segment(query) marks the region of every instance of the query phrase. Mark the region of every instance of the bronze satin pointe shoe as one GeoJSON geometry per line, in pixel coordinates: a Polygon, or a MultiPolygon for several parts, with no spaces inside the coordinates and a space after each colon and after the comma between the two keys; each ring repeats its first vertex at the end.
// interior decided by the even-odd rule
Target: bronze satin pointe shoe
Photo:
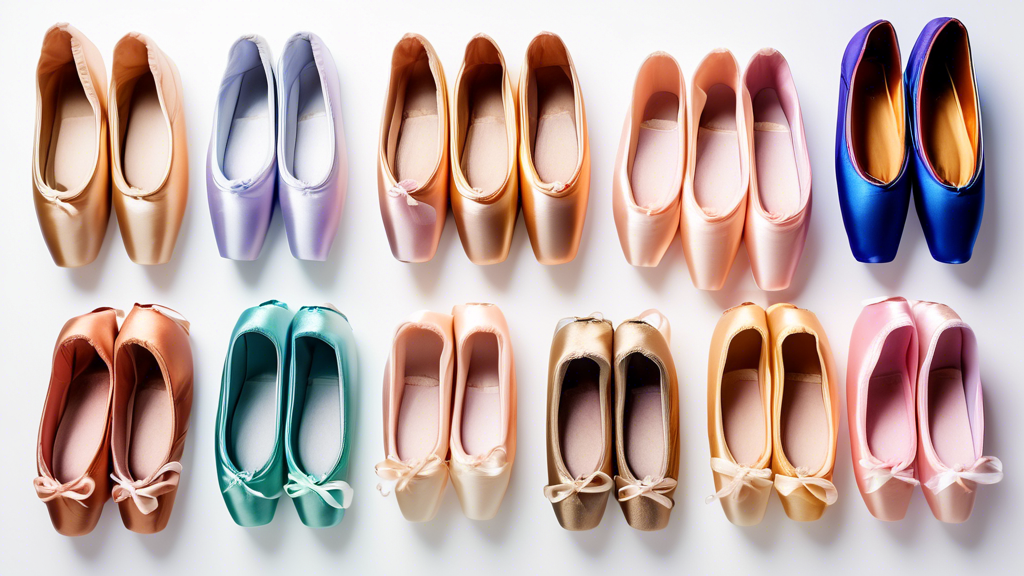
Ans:
{"type": "Polygon", "coordinates": [[[177,67],[149,37],[133,32],[122,38],[114,49],[109,95],[114,99],[109,108],[112,164],[113,202],[126,251],[133,262],[146,265],[163,264],[171,259],[186,207],[188,195],[188,155],[182,87],[177,67]]]}
{"type": "Polygon", "coordinates": [[[51,375],[40,423],[36,457],[38,477],[33,482],[37,495],[46,505],[54,528],[62,535],[77,536],[88,534],[96,526],[109,493],[109,427],[112,392],[113,352],[120,312],[109,308],[102,308],[68,321],[62,329],[54,349],[51,375]]]}
{"type": "Polygon", "coordinates": [[[772,415],[769,331],[765,312],[760,306],[748,302],[725,311],[715,328],[708,359],[708,387],[707,391],[708,429],[712,469],[716,493],[706,499],[707,504],[719,500],[728,521],[741,526],[757,525],[763,518],[772,489],[772,415]]]}
{"type": "Polygon", "coordinates": [[[596,313],[586,317],[565,318],[557,324],[551,347],[548,377],[546,440],[548,482],[543,491],[545,497],[550,501],[559,524],[565,529],[573,531],[590,530],[600,523],[607,505],[608,495],[614,488],[612,477],[614,467],[611,395],[613,329],[611,323],[596,313]]]}
{"type": "Polygon", "coordinates": [[[559,36],[543,31],[535,37],[528,46],[519,81],[518,92],[520,185],[524,218],[536,258],[541,264],[559,264],[572,261],[578,251],[587,209],[590,181],[590,154],[585,106],[576,71],[566,47],[559,36]]]}
{"type": "Polygon", "coordinates": [[[170,517],[182,470],[181,461],[191,412],[193,387],[193,362],[188,333],[189,323],[176,312],[162,306],[136,304],[122,325],[114,347],[114,376],[110,442],[113,474],[112,498],[118,505],[124,525],[131,531],[146,534],[158,532],[165,528],[170,517]]]}
{"type": "Polygon", "coordinates": [[[461,241],[467,255],[472,262],[483,265],[503,262],[508,255],[519,210],[518,131],[514,93],[503,55],[494,40],[480,33],[467,44],[464,61],[456,80],[452,104],[451,157],[451,204],[461,241]]]}
{"type": "Polygon", "coordinates": [[[838,434],[839,404],[837,389],[837,375],[830,347],[824,331],[813,313],[788,304],[775,304],[766,311],[771,340],[773,389],[772,394],[773,457],[774,485],[788,517],[798,521],[811,521],[819,519],[827,507],[837,500],[838,494],[832,482],[838,434]]]}
{"type": "Polygon", "coordinates": [[[36,73],[37,110],[33,154],[33,197],[40,228],[54,262],[61,267],[85,266],[95,260],[103,242],[110,215],[110,190],[107,127],[106,71],[100,52],[80,31],[65,23],[59,23],[50,28],[45,34],[36,73]]]}
{"type": "Polygon", "coordinates": [[[393,257],[404,262],[428,262],[435,254],[447,217],[449,190],[448,130],[448,92],[441,62],[430,43],[419,34],[405,34],[394,48],[389,85],[382,117],[378,155],[378,189],[381,214],[393,257]]]}

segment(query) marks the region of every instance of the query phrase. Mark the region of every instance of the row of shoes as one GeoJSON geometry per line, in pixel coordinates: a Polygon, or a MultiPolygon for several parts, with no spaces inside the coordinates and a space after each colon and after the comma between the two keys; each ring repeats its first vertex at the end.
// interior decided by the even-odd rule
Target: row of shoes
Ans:
{"type": "Polygon", "coordinates": [[[675,58],[663,52],[652,53],[639,68],[618,151],[613,182],[614,217],[626,261],[635,266],[657,266],[679,230],[693,286],[705,290],[719,290],[724,284],[742,241],[746,244],[755,281],[762,290],[781,290],[789,287],[803,251],[811,210],[811,170],[799,99],[789,64],[779,52],[768,47],[754,54],[743,73],[730,50],[716,49],[702,60],[693,76],[688,99],[684,76],[675,58]]]}
{"type": "Polygon", "coordinates": [[[912,194],[932,258],[943,263],[964,263],[970,259],[981,226],[984,206],[985,171],[980,102],[967,28],[956,18],[936,18],[926,25],[915,43],[904,74],[896,30],[890,22],[881,19],[861,29],[849,42],[842,63],[835,164],[840,204],[852,252],[859,262],[891,262],[896,257],[912,194]]]}
{"type": "Polygon", "coordinates": [[[193,398],[193,362],[189,336],[189,324],[180,314],[164,306],[136,304],[126,318],[120,310],[101,308],[69,320],[61,330],[54,349],[51,374],[41,418],[36,452],[37,476],[33,482],[37,497],[46,504],[54,528],[63,535],[74,536],[90,533],[99,521],[106,499],[114,498],[126,529],[142,534],[163,531],[170,517],[183,467],[181,463],[193,398]]]}

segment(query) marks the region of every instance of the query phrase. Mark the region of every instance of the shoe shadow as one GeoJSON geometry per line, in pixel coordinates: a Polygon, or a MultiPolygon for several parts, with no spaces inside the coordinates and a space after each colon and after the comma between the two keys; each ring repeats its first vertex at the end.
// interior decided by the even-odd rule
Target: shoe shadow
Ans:
{"type": "MultiPolygon", "coordinates": [[[[988,171],[986,175],[986,193],[983,220],[971,259],[966,263],[952,266],[953,273],[965,284],[972,287],[977,287],[982,284],[989,273],[996,258],[1000,225],[1002,199],[1000,194],[991,194],[992,190],[1007,190],[1013,186],[1001,186],[998,171],[988,171]]],[[[1012,152],[1014,158],[1004,155],[1007,147],[990,147],[985,154],[990,158],[995,157],[994,164],[989,163],[989,166],[1012,166],[1017,164],[1016,151],[1012,152]]],[[[1007,141],[1014,136],[1005,133],[1003,125],[994,122],[983,124],[989,141],[1007,141]]],[[[983,123],[986,115],[983,108],[981,114],[983,123]]],[[[997,113],[996,117],[1002,116],[997,113]]]]}
{"type": "Polygon", "coordinates": [[[273,247],[283,243],[287,244],[287,239],[285,238],[283,220],[280,214],[280,210],[275,207],[265,240],[259,256],[256,260],[248,261],[231,260],[238,275],[246,285],[255,286],[263,275],[268,258],[267,254],[273,247]]]}
{"type": "Polygon", "coordinates": [[[99,522],[92,532],[86,535],[65,539],[70,541],[78,556],[91,561],[101,555],[106,542],[108,542],[114,530],[119,529],[123,530],[123,525],[116,505],[108,500],[101,515],[99,522]]]}
{"type": "Polygon", "coordinates": [[[638,277],[653,290],[660,292],[664,287],[672,271],[686,266],[682,250],[682,246],[678,230],[658,266],[652,267],[632,267],[638,277]]]}
{"type": "MultiPolygon", "coordinates": [[[[458,522],[458,517],[462,512],[453,488],[448,487],[445,491],[440,508],[435,518],[427,522],[410,523],[413,533],[429,546],[435,549],[440,549],[448,537],[451,528],[458,522]]],[[[397,506],[396,502],[395,506],[397,514],[397,506]]]]}
{"type": "Polygon", "coordinates": [[[520,218],[517,222],[508,256],[505,261],[497,264],[481,266],[479,267],[484,276],[491,285],[503,291],[507,289],[518,267],[524,265],[524,261],[532,259],[532,249],[528,250],[526,248],[529,244],[528,233],[525,226],[525,222],[520,218]]]}
{"type": "Polygon", "coordinates": [[[120,245],[120,235],[115,222],[108,222],[102,246],[95,260],[91,263],[85,266],[68,269],[68,274],[71,281],[76,287],[83,291],[94,291],[104,275],[104,271],[107,267],[113,245],[120,245]],[[113,238],[117,235],[117,241],[113,238]]]}
{"type": "Polygon", "coordinates": [[[453,251],[462,251],[461,243],[457,239],[457,231],[454,223],[446,224],[433,258],[426,262],[418,263],[399,263],[407,271],[416,285],[420,294],[427,295],[433,294],[437,288],[442,274],[446,269],[446,265],[453,251]]]}
{"type": "Polygon", "coordinates": [[[180,275],[183,260],[188,258],[188,247],[191,242],[193,235],[191,230],[194,220],[190,211],[186,210],[175,244],[171,258],[168,262],[163,264],[142,266],[152,283],[160,290],[165,291],[174,285],[180,275]]]}
{"type": "MultiPolygon", "coordinates": [[[[613,495],[608,498],[604,515],[600,524],[593,529],[585,531],[571,531],[560,529],[572,542],[576,547],[580,549],[589,557],[598,557],[608,553],[609,549],[608,543],[612,537],[613,523],[617,524],[621,522],[624,527],[625,523],[619,512],[619,507],[613,495]]],[[[552,522],[555,519],[552,514],[552,522]]]]}

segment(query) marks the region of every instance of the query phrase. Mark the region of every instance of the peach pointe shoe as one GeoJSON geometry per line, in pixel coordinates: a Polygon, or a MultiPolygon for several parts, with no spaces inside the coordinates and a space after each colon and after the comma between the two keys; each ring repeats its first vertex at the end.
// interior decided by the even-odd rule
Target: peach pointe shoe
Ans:
{"type": "Polygon", "coordinates": [[[811,521],[819,519],[827,507],[837,500],[838,494],[832,482],[838,434],[839,406],[836,371],[832,354],[825,332],[814,314],[789,304],[775,304],[766,311],[771,342],[773,390],[772,395],[773,457],[774,485],[788,517],[798,521],[811,521]]]}
{"type": "Polygon", "coordinates": [[[613,328],[598,312],[589,316],[564,318],[557,324],[551,346],[549,363],[546,419],[546,441],[548,484],[542,491],[552,505],[555,516],[562,528],[572,531],[591,530],[599,524],[607,507],[608,497],[614,486],[612,476],[614,467],[611,395],[613,328]]]}
{"type": "Polygon", "coordinates": [[[448,124],[448,94],[441,62],[430,43],[419,34],[405,34],[393,50],[389,85],[382,117],[378,156],[378,191],[381,214],[393,257],[404,262],[426,262],[434,256],[447,218],[449,189],[448,124]]]}
{"type": "Polygon", "coordinates": [[[100,52],[80,31],[65,23],[59,23],[50,28],[45,34],[36,73],[37,106],[32,170],[35,208],[45,242],[55,263],[63,267],[85,266],[95,260],[103,242],[110,215],[109,144],[107,137],[107,112],[106,71],[100,52]]]}
{"type": "Polygon", "coordinates": [[[735,525],[746,526],[759,524],[763,518],[772,489],[772,422],[769,332],[765,312],[760,306],[748,302],[725,311],[715,328],[709,353],[707,401],[708,413],[708,433],[714,482],[716,493],[705,499],[707,503],[719,501],[727,518],[735,525]]]}
{"type": "Polygon", "coordinates": [[[518,85],[519,144],[519,164],[523,214],[536,258],[542,264],[560,264],[572,261],[578,251],[588,204],[590,181],[590,154],[587,123],[583,98],[575,68],[567,48],[558,35],[543,31],[535,37],[528,46],[518,85]]]}
{"type": "Polygon", "coordinates": [[[782,54],[770,47],[755,53],[744,72],[744,87],[752,99],[753,135],[751,146],[752,169],[744,236],[754,279],[759,288],[771,291],[789,288],[802,254],[810,220],[811,206],[811,169],[799,99],[790,68],[782,54]]]}
{"type": "Polygon", "coordinates": [[[636,77],[631,104],[624,125],[615,166],[613,185],[613,210],[620,242],[627,262],[635,266],[657,266],[674,238],[679,227],[680,195],[687,157],[686,148],[688,142],[686,128],[687,109],[685,80],[679,65],[670,54],[655,51],[644,61],[636,77]]]}
{"type": "Polygon", "coordinates": [[[916,330],[910,306],[904,298],[895,297],[866,303],[855,324],[851,336],[846,380],[848,419],[854,475],[860,492],[871,514],[880,520],[894,521],[904,519],[916,484],[914,465],[917,453],[917,429],[914,409],[918,361],[918,347],[916,330]]]}
{"type": "Polygon", "coordinates": [[[170,517],[182,470],[181,460],[189,424],[193,395],[193,361],[189,338],[189,323],[175,311],[161,306],[136,304],[123,323],[114,346],[114,376],[110,442],[113,473],[112,499],[117,503],[124,524],[129,530],[145,534],[159,532],[165,528],[170,517]]]}
{"type": "Polygon", "coordinates": [[[917,328],[920,362],[916,403],[918,428],[917,475],[932,513],[938,520],[949,523],[965,522],[971,515],[978,487],[1000,482],[1003,477],[1002,465],[998,458],[983,455],[984,441],[984,414],[977,341],[973,331],[949,306],[928,302],[912,302],[911,306],[917,328]]]}
{"type": "Polygon", "coordinates": [[[681,233],[684,253],[693,285],[701,290],[719,290],[724,285],[742,239],[750,184],[751,141],[753,137],[753,118],[749,93],[740,78],[739,64],[729,50],[719,49],[707,55],[698,66],[691,83],[687,133],[689,140],[681,210],[681,233]]]}
{"type": "Polygon", "coordinates": [[[109,428],[112,391],[112,358],[120,311],[101,307],[93,312],[70,319],[62,329],[54,349],[51,375],[40,423],[36,457],[38,477],[33,482],[37,495],[46,505],[54,528],[62,535],[73,536],[88,534],[96,526],[109,493],[109,428]]]}
{"type": "Polygon", "coordinates": [[[629,526],[644,531],[661,530],[667,526],[674,503],[673,497],[677,486],[680,454],[679,425],[679,406],[677,376],[669,345],[670,327],[667,318],[657,310],[649,310],[619,325],[614,334],[615,440],[618,473],[615,477],[617,499],[629,526]]]}
{"type": "Polygon", "coordinates": [[[472,262],[483,265],[503,262],[508,256],[519,209],[518,130],[514,93],[503,55],[494,40],[480,33],[470,41],[466,48],[464,61],[456,81],[452,103],[451,156],[451,204],[456,223],[465,252],[472,262]]]}
{"type": "Polygon", "coordinates": [[[450,449],[451,456],[450,471],[452,482],[466,516],[474,520],[489,520],[497,514],[508,485],[516,451],[517,396],[514,361],[508,326],[500,309],[492,304],[464,304],[453,308],[455,345],[458,358],[452,414],[450,449]]]}
{"type": "Polygon", "coordinates": [[[439,509],[449,474],[446,459],[449,448],[455,356],[452,315],[421,310],[397,328],[384,377],[383,409],[385,460],[375,466],[375,471],[384,483],[394,484],[388,489],[378,484],[378,489],[384,497],[393,491],[405,519],[414,522],[424,522],[433,519],[439,509]]]}

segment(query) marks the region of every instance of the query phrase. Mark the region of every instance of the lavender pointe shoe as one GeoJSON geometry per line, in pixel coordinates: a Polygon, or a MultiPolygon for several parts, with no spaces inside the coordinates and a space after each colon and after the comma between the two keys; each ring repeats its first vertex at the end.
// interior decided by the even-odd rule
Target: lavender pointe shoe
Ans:
{"type": "Polygon", "coordinates": [[[229,52],[228,62],[220,88],[214,114],[214,121],[208,156],[207,173],[207,192],[214,232],[221,257],[236,260],[256,260],[260,254],[272,217],[277,180],[276,111],[275,86],[271,52],[266,40],[257,35],[245,35],[236,40],[229,52]]]}
{"type": "Polygon", "coordinates": [[[299,32],[287,41],[279,63],[277,79],[280,98],[278,131],[279,191],[281,206],[291,252],[296,259],[322,261],[327,259],[339,224],[345,197],[347,180],[347,163],[340,102],[340,86],[334,61],[329,51],[319,37],[309,32],[299,32]]]}

